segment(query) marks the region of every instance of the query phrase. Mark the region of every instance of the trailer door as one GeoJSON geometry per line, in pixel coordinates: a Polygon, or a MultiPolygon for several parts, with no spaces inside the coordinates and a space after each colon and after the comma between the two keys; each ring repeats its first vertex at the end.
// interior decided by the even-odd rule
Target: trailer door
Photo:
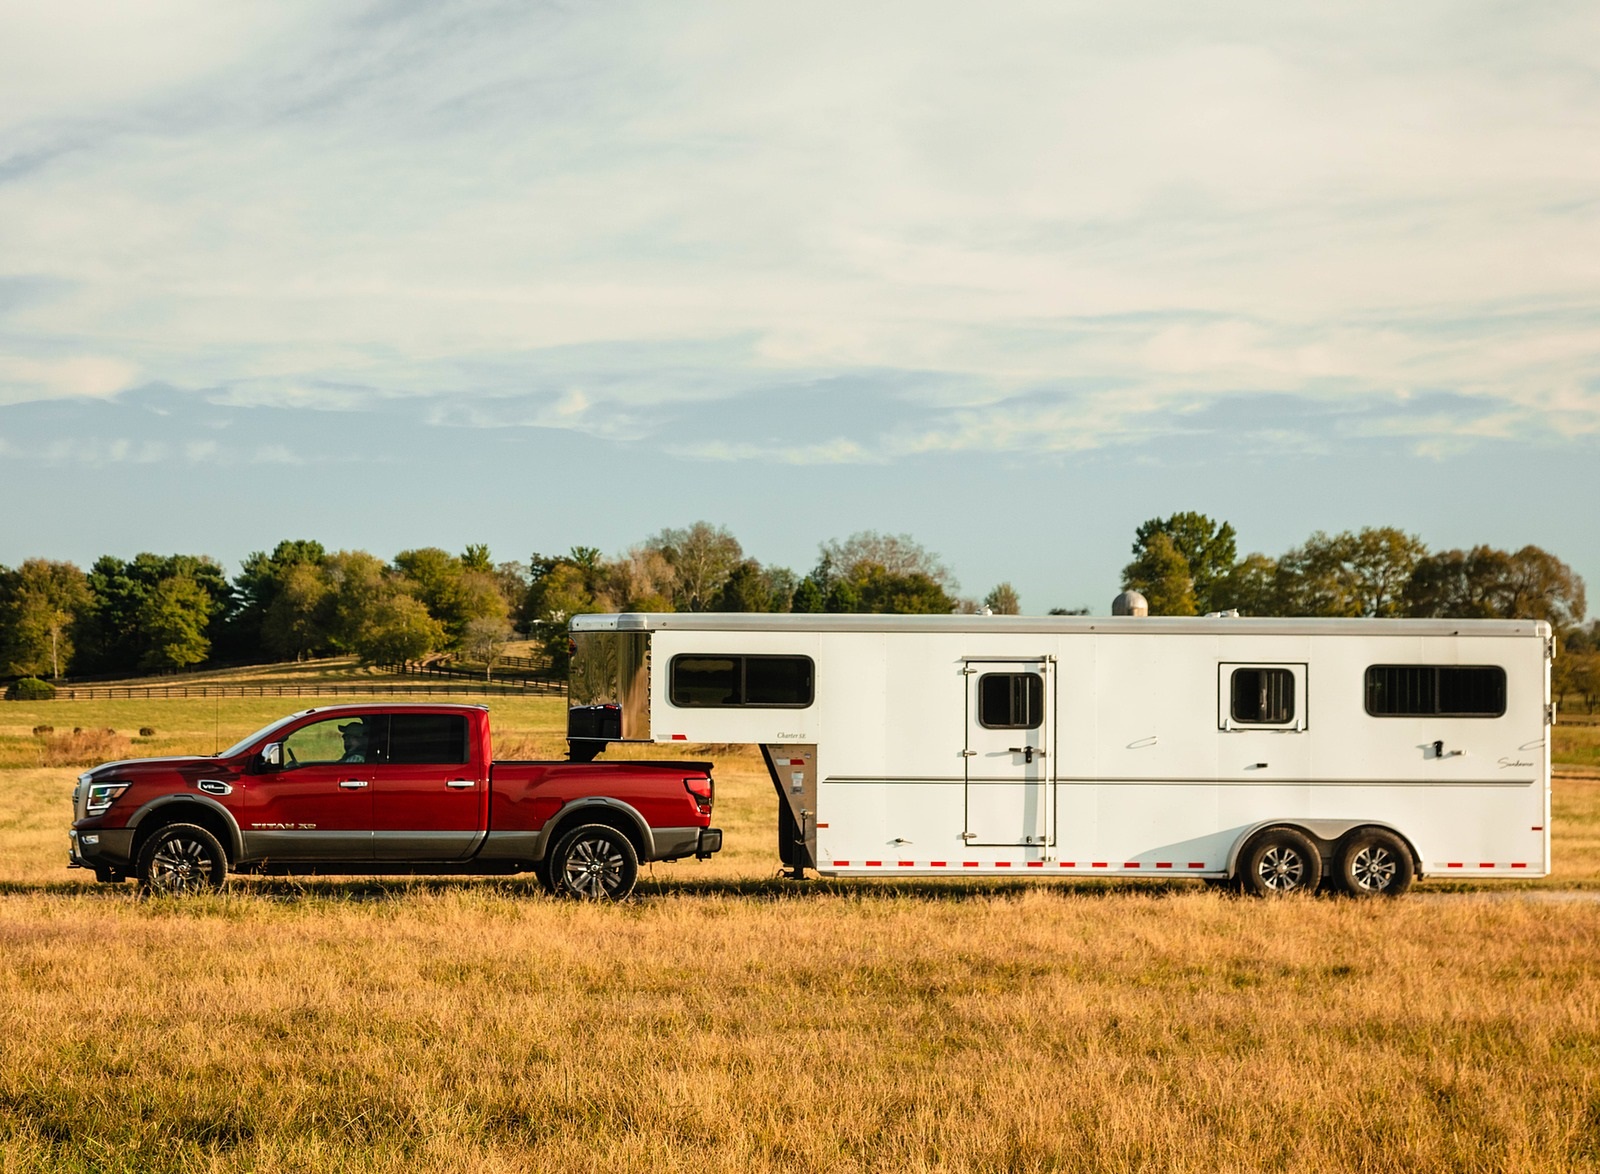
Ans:
{"type": "Polygon", "coordinates": [[[1030,845],[1043,848],[1053,842],[1050,777],[1055,755],[1055,665],[1052,657],[1004,660],[967,658],[963,666],[967,681],[964,761],[966,784],[964,840],[970,845],[1030,845]]]}

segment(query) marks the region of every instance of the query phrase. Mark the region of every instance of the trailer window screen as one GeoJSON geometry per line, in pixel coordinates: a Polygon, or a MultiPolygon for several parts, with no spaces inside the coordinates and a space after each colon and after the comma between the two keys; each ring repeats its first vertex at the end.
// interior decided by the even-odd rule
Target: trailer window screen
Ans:
{"type": "Polygon", "coordinates": [[[1233,671],[1231,682],[1231,715],[1234,721],[1242,724],[1283,725],[1295,719],[1295,685],[1293,672],[1286,668],[1243,668],[1233,671]]]}
{"type": "Polygon", "coordinates": [[[1506,677],[1504,669],[1498,666],[1464,666],[1393,665],[1368,667],[1366,674],[1366,709],[1372,716],[1499,717],[1506,711],[1506,677]]]}
{"type": "Polygon", "coordinates": [[[980,677],[978,687],[979,724],[988,728],[1035,729],[1042,724],[1043,696],[1043,679],[1038,673],[990,673],[980,677]]]}
{"type": "Polygon", "coordinates": [[[814,665],[810,658],[789,656],[707,656],[685,655],[673,658],[670,669],[670,694],[672,705],[680,707],[731,707],[802,708],[811,705],[814,698],[814,665]]]}

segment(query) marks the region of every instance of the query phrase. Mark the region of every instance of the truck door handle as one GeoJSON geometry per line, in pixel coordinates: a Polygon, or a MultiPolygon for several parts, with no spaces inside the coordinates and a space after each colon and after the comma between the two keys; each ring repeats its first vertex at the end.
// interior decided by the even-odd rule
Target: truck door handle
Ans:
{"type": "Polygon", "coordinates": [[[363,789],[368,787],[369,783],[365,780],[349,779],[351,780],[341,780],[339,784],[341,789],[363,789]]]}
{"type": "Polygon", "coordinates": [[[447,781],[446,786],[452,788],[456,789],[469,788],[475,786],[475,780],[467,779],[453,779],[447,781]]]}

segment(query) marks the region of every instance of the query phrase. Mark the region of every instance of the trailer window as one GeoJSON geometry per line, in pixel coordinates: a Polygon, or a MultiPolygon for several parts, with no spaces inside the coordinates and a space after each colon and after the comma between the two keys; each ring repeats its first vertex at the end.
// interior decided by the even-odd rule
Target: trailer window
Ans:
{"type": "Polygon", "coordinates": [[[1506,713],[1506,673],[1500,666],[1478,666],[1382,665],[1369,667],[1366,672],[1366,710],[1373,716],[1498,717],[1506,713]]]}
{"type": "Polygon", "coordinates": [[[1036,729],[1042,724],[1043,696],[1043,677],[1036,673],[991,673],[980,676],[978,691],[979,724],[988,728],[1017,729],[1036,729]]]}
{"type": "Polygon", "coordinates": [[[783,656],[709,656],[685,655],[673,658],[670,668],[670,694],[672,705],[679,707],[727,707],[802,708],[811,705],[814,698],[814,665],[809,657],[783,656]]]}
{"type": "Polygon", "coordinates": [[[1239,668],[1232,673],[1231,692],[1231,715],[1234,721],[1243,724],[1261,724],[1281,725],[1291,723],[1295,717],[1295,688],[1293,672],[1286,668],[1239,668]]]}

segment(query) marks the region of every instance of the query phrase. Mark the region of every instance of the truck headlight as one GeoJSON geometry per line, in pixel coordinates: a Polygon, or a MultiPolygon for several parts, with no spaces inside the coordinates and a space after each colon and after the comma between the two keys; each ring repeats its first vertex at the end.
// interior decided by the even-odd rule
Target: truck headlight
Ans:
{"type": "Polygon", "coordinates": [[[86,815],[93,817],[104,814],[112,805],[131,785],[125,782],[92,783],[87,791],[86,815]]]}

